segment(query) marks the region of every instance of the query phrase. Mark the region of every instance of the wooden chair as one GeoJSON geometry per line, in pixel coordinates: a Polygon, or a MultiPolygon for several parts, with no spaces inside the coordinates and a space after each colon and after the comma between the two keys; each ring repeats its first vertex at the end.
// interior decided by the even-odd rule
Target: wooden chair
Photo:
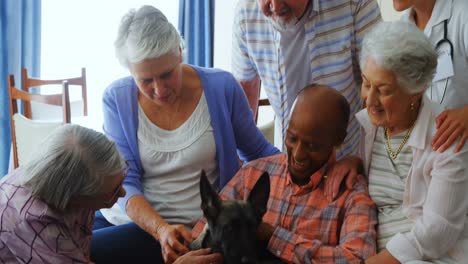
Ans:
{"type": "Polygon", "coordinates": [[[33,94],[28,93],[15,87],[15,83],[13,75],[9,75],[8,80],[8,86],[9,102],[13,159],[13,164],[15,168],[24,163],[39,145],[42,141],[51,131],[64,123],[70,123],[71,117],[70,110],[69,89],[67,80],[62,83],[62,93],[60,94],[47,95],[33,94]],[[20,100],[24,103],[31,103],[31,101],[58,106],[62,106],[63,112],[63,118],[62,122],[58,121],[54,122],[48,122],[33,120],[24,116],[18,112],[18,100],[20,100]]]}
{"type": "MultiPolygon", "coordinates": [[[[81,77],[69,78],[48,80],[44,80],[28,76],[27,69],[23,68],[21,73],[22,83],[22,90],[29,93],[30,88],[35,87],[41,87],[49,85],[60,85],[64,81],[68,81],[69,86],[81,86],[82,93],[83,107],[83,115],[86,116],[88,115],[87,97],[86,74],[86,69],[84,68],[81,69],[81,77]]],[[[28,118],[32,119],[32,114],[31,105],[29,102],[24,102],[24,115],[28,118]]]]}

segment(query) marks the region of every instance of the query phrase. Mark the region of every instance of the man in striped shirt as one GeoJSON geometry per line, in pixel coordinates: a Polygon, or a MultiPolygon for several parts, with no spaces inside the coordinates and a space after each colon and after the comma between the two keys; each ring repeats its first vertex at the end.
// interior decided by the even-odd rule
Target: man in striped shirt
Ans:
{"type": "Polygon", "coordinates": [[[358,63],[362,38],[372,25],[381,20],[380,10],[376,0],[239,0],[237,7],[233,29],[232,71],[243,87],[246,93],[255,116],[258,102],[260,83],[261,83],[275,112],[275,145],[282,149],[287,120],[293,101],[300,89],[310,83],[320,83],[334,88],[346,97],[351,107],[348,135],[337,154],[339,158],[347,154],[356,153],[359,142],[359,126],[353,116],[361,107],[360,94],[361,75],[358,63]]]}
{"type": "MultiPolygon", "coordinates": [[[[366,187],[362,180],[356,183],[353,190],[341,188],[338,198],[330,203],[324,193],[325,171],[336,161],[334,148],[340,145],[345,137],[349,114],[349,106],[346,99],[334,89],[318,85],[310,85],[298,95],[287,130],[286,141],[287,154],[283,153],[254,161],[245,165],[224,188],[219,195],[226,200],[246,200],[258,179],[266,171],[270,176],[270,194],[266,212],[258,231],[259,239],[268,244],[267,249],[286,263],[360,263],[376,253],[376,231],[377,217],[375,205],[370,198],[366,187]],[[321,108],[320,113],[314,111],[321,108]]],[[[203,228],[204,222],[200,221],[194,228],[192,233],[196,238],[203,228]]]]}

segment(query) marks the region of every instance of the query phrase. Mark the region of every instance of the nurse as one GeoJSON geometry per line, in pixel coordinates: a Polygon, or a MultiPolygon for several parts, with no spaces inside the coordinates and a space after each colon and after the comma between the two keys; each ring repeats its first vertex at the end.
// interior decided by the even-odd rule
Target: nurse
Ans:
{"type": "Polygon", "coordinates": [[[418,28],[424,32],[438,52],[438,67],[431,86],[427,89],[426,94],[430,99],[443,105],[447,109],[436,118],[438,129],[432,143],[434,149],[443,152],[459,138],[462,137],[457,143],[456,152],[461,149],[468,137],[468,14],[468,1],[464,0],[392,0],[395,11],[402,11],[406,10],[401,19],[416,24],[418,28]]]}

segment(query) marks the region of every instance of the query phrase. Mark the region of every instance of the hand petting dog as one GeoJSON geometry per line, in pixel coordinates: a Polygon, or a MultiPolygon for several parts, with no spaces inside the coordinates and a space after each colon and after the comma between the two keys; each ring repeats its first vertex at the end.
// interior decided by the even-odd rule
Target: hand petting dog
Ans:
{"type": "Polygon", "coordinates": [[[192,240],[190,232],[186,230],[185,225],[172,225],[166,224],[159,227],[157,231],[158,239],[160,243],[163,256],[165,263],[171,264],[180,256],[188,252],[189,250],[187,246],[192,240]]]}

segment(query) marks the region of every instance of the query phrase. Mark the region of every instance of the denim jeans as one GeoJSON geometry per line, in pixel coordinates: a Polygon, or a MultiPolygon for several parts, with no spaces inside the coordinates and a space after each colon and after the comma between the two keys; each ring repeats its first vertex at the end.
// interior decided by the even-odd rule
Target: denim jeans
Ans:
{"type": "Polygon", "coordinates": [[[125,224],[116,226],[108,222],[101,213],[100,211],[96,211],[91,244],[91,260],[97,264],[106,263],[164,263],[159,242],[134,223],[125,224]]]}

